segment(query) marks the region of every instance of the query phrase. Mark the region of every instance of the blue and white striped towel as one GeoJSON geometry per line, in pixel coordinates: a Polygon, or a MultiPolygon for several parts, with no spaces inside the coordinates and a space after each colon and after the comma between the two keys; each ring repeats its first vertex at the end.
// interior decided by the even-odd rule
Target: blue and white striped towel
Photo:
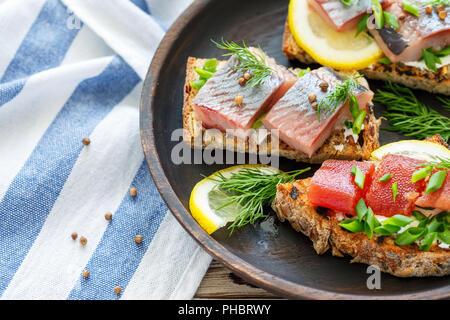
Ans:
{"type": "Polygon", "coordinates": [[[188,299],[193,296],[211,260],[186,233],[167,210],[154,185],[145,163],[139,136],[138,107],[142,82],[153,54],[167,27],[190,4],[190,0],[0,0],[0,284],[0,297],[5,299],[188,299]],[[71,238],[72,231],[88,239],[87,245],[83,247],[71,238]],[[138,195],[134,199],[128,192],[131,186],[137,187],[138,195]],[[133,239],[136,234],[143,234],[143,242],[137,245],[133,239]],[[108,223],[104,217],[105,212],[113,212],[113,220],[108,223]],[[92,143],[85,148],[80,141],[89,136],[92,143]],[[119,296],[113,292],[116,285],[123,289],[119,296]],[[91,272],[87,280],[81,274],[86,269],[91,272]]]}

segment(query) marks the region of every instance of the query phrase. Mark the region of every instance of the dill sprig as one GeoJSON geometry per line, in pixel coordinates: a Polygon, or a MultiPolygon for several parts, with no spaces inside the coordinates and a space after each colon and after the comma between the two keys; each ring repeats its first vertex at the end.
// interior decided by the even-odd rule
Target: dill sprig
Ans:
{"type": "Polygon", "coordinates": [[[220,49],[230,51],[222,56],[230,56],[234,55],[240,60],[240,64],[232,68],[239,70],[244,70],[252,75],[251,79],[247,81],[246,86],[250,87],[254,87],[259,85],[264,82],[267,77],[269,77],[274,70],[267,65],[265,55],[261,48],[258,46],[260,53],[255,53],[250,50],[246,45],[244,41],[242,42],[242,46],[234,42],[227,41],[222,39],[222,43],[218,43],[213,40],[210,40],[220,49]]]}
{"type": "MultiPolygon", "coordinates": [[[[424,139],[439,133],[447,142],[450,137],[450,118],[443,115],[419,101],[411,90],[388,81],[386,83],[386,90],[377,90],[373,100],[386,106],[386,110],[381,114],[389,121],[390,127],[381,128],[384,130],[401,133],[407,136],[413,136],[419,139],[424,139]]],[[[447,103],[446,108],[450,107],[450,101],[441,98],[440,101],[447,103]]]]}
{"type": "Polygon", "coordinates": [[[436,6],[439,5],[449,6],[450,4],[450,0],[434,0],[423,4],[422,6],[424,7],[428,5],[436,6]]]}
{"type": "Polygon", "coordinates": [[[353,91],[358,88],[359,82],[355,81],[363,75],[355,75],[351,77],[346,76],[344,81],[338,84],[328,93],[319,101],[317,108],[318,117],[320,122],[321,115],[323,112],[332,113],[336,108],[336,107],[347,102],[353,94],[353,91]]]}
{"type": "Polygon", "coordinates": [[[240,211],[230,226],[231,234],[236,227],[241,228],[249,223],[253,223],[258,219],[266,217],[264,213],[264,207],[272,202],[276,194],[278,184],[284,183],[293,182],[297,176],[309,170],[309,168],[287,172],[282,172],[270,174],[260,168],[243,168],[243,169],[226,177],[220,172],[210,179],[218,184],[215,187],[224,192],[227,202],[214,210],[219,210],[232,204],[238,204],[240,211]]]}
{"type": "Polygon", "coordinates": [[[438,161],[431,161],[427,163],[421,164],[418,166],[425,167],[429,167],[439,169],[450,169],[450,159],[445,159],[440,157],[436,157],[438,161]]]}

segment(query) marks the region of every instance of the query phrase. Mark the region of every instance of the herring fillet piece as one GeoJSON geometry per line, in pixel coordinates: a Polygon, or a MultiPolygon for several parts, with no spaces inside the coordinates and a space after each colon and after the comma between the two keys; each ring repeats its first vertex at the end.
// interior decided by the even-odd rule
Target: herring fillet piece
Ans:
{"type": "MultiPolygon", "coordinates": [[[[279,138],[293,148],[306,154],[310,157],[316,152],[333,131],[342,126],[345,120],[352,118],[347,103],[336,106],[334,112],[322,112],[320,121],[319,122],[317,110],[313,109],[308,99],[309,94],[314,93],[319,101],[340,82],[345,79],[328,67],[323,67],[314,70],[300,78],[276,104],[262,121],[266,128],[270,130],[277,129],[279,138]],[[325,80],[329,85],[328,91],[324,92],[320,89],[319,84],[325,80]]],[[[360,85],[354,93],[361,109],[365,109],[368,103],[373,98],[373,92],[360,85]]]]}
{"type": "Polygon", "coordinates": [[[442,21],[434,9],[430,15],[425,12],[424,4],[430,1],[426,1],[410,0],[419,6],[419,17],[414,16],[403,10],[403,5],[401,1],[395,1],[383,11],[389,12],[395,15],[399,24],[399,30],[387,25],[381,29],[375,29],[369,30],[386,56],[393,62],[401,62],[418,61],[422,56],[422,49],[426,49],[432,47],[435,49],[442,49],[450,44],[450,7],[446,6],[447,17],[442,21]],[[403,20],[398,17],[405,16],[403,20]]]}
{"type": "MultiPolygon", "coordinates": [[[[352,5],[350,6],[345,5],[339,0],[307,0],[310,7],[311,7],[332,27],[337,31],[346,31],[355,28],[358,24],[360,18],[365,14],[366,14],[371,6],[371,0],[353,0],[352,5]]],[[[379,0],[383,7],[389,4],[391,0],[379,0]]]]}
{"type": "MultiPolygon", "coordinates": [[[[274,59],[265,56],[267,65],[274,70],[268,78],[262,83],[254,87],[241,86],[238,81],[244,75],[246,71],[242,70],[237,70],[233,68],[241,63],[237,56],[232,56],[223,67],[217,70],[215,74],[211,77],[199,91],[193,101],[193,108],[195,113],[196,119],[202,122],[203,127],[208,128],[214,128],[223,131],[230,129],[235,129],[234,135],[243,138],[247,137],[254,122],[263,114],[269,111],[270,109],[289,88],[294,84],[297,77],[283,66],[277,65],[274,59]],[[240,95],[243,99],[241,107],[235,101],[235,96],[240,95]]],[[[256,48],[248,48],[255,53],[262,54],[260,50],[256,48]]]]}

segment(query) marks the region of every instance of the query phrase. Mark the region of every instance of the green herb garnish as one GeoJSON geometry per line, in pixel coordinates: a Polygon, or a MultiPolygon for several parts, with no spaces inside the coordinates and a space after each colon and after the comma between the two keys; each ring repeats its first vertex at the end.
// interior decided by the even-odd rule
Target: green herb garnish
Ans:
{"type": "Polygon", "coordinates": [[[365,217],[367,213],[368,209],[362,197],[358,202],[355,208],[356,213],[358,217],[359,221],[362,221],[365,217]]]}
{"type": "Polygon", "coordinates": [[[435,52],[434,52],[432,47],[426,49],[422,49],[422,58],[419,60],[424,60],[425,63],[428,68],[434,71],[437,71],[437,67],[436,64],[441,64],[442,62],[440,58],[450,55],[450,46],[448,46],[443,49],[435,52]]]}
{"type": "Polygon", "coordinates": [[[432,168],[431,166],[427,166],[414,172],[412,176],[411,182],[414,183],[423,179],[430,175],[432,168]]]}
{"type": "Polygon", "coordinates": [[[391,174],[386,174],[384,175],[377,181],[382,182],[386,182],[391,179],[393,175],[391,174]]]}
{"type": "Polygon", "coordinates": [[[347,6],[351,6],[352,4],[352,0],[340,0],[341,3],[347,6]]]}
{"type": "Polygon", "coordinates": [[[394,182],[392,185],[393,200],[395,203],[396,199],[398,192],[398,182],[394,182]]]}
{"type": "Polygon", "coordinates": [[[266,62],[266,58],[264,53],[260,47],[258,47],[260,53],[256,53],[250,50],[246,45],[244,41],[242,42],[242,46],[234,42],[227,41],[222,38],[222,44],[218,43],[213,40],[211,41],[220,49],[230,51],[222,56],[231,56],[235,55],[239,59],[240,63],[239,65],[233,67],[234,69],[239,70],[244,70],[252,75],[251,79],[245,85],[251,88],[259,85],[265,81],[267,77],[269,77],[274,70],[268,66],[266,62]]]}
{"type": "Polygon", "coordinates": [[[359,20],[357,28],[357,33],[356,31],[355,37],[356,37],[367,28],[367,22],[370,16],[369,14],[366,14],[359,20]]]}
{"type": "Polygon", "coordinates": [[[354,218],[350,218],[352,219],[347,219],[340,222],[339,225],[340,226],[345,229],[354,233],[361,232],[364,230],[364,223],[354,218]]]}
{"type": "Polygon", "coordinates": [[[364,185],[365,177],[364,173],[356,166],[352,166],[351,170],[351,174],[355,176],[354,181],[357,186],[362,189],[364,189],[364,185]]]}
{"type": "Polygon", "coordinates": [[[383,13],[384,15],[384,19],[386,24],[393,26],[393,27],[398,29],[399,27],[399,26],[396,15],[393,14],[389,12],[384,11],[383,13]]]}
{"type": "Polygon", "coordinates": [[[360,232],[365,231],[365,232],[369,239],[372,239],[374,230],[381,225],[374,215],[373,210],[369,207],[367,207],[362,197],[358,202],[355,210],[357,214],[358,218],[353,218],[344,220],[339,223],[339,226],[349,231],[354,232],[360,232]]]}
{"type": "Polygon", "coordinates": [[[352,94],[353,96],[353,91],[357,89],[359,85],[356,79],[363,77],[360,75],[356,75],[352,77],[346,76],[344,81],[338,84],[319,101],[317,109],[318,116],[320,122],[321,113],[325,112],[333,113],[338,105],[346,103],[350,98],[352,94]]]}
{"type": "Polygon", "coordinates": [[[305,69],[300,69],[302,70],[298,73],[298,77],[301,77],[305,75],[311,71],[312,70],[308,67],[305,69]]]}
{"type": "Polygon", "coordinates": [[[389,58],[387,58],[386,56],[381,58],[377,61],[379,62],[386,65],[392,64],[392,63],[389,58]]]}
{"type": "Polygon", "coordinates": [[[417,17],[419,17],[419,13],[417,5],[409,1],[405,0],[403,0],[403,9],[407,12],[408,12],[413,15],[417,17]]]}
{"type": "MultiPolygon", "coordinates": [[[[397,132],[409,136],[413,136],[419,139],[424,139],[439,133],[446,140],[450,140],[450,118],[447,117],[432,109],[419,101],[411,90],[388,81],[385,90],[377,90],[373,100],[386,106],[386,111],[382,114],[388,121],[391,126],[382,128],[384,130],[397,132]]],[[[448,101],[450,107],[450,99],[441,98],[441,101],[448,101]]]]}
{"type": "Polygon", "coordinates": [[[395,244],[400,245],[409,245],[427,233],[425,228],[417,227],[411,227],[406,230],[397,236],[396,241],[395,239],[395,244]]]}
{"type": "Polygon", "coordinates": [[[293,182],[297,176],[309,170],[309,168],[287,172],[282,172],[270,174],[259,168],[245,168],[226,178],[221,172],[209,179],[217,183],[216,188],[224,192],[227,201],[224,205],[213,209],[218,210],[233,204],[238,204],[241,209],[238,215],[229,227],[232,233],[236,227],[241,228],[249,223],[253,223],[258,219],[266,217],[264,213],[264,207],[272,202],[276,194],[278,184],[293,182]]]}
{"type": "Polygon", "coordinates": [[[426,188],[425,193],[429,194],[440,189],[442,186],[445,180],[447,172],[447,170],[442,170],[435,173],[431,176],[426,188]]]}
{"type": "Polygon", "coordinates": [[[196,81],[192,81],[191,80],[190,85],[197,90],[200,90],[209,78],[211,78],[214,73],[216,72],[217,64],[218,64],[217,59],[214,58],[206,61],[202,69],[194,68],[195,72],[200,76],[200,79],[196,81]]]}
{"type": "Polygon", "coordinates": [[[375,23],[378,29],[382,29],[384,26],[384,18],[382,6],[378,0],[371,0],[371,5],[375,19],[375,23]]]}

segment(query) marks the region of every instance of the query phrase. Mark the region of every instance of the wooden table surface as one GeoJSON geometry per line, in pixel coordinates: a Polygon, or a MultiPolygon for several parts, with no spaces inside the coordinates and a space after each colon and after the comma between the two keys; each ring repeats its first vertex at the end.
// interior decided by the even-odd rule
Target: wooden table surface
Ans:
{"type": "Polygon", "coordinates": [[[248,283],[233,273],[219,262],[215,260],[213,260],[194,297],[194,299],[279,299],[281,298],[265,290],[248,283]]]}

